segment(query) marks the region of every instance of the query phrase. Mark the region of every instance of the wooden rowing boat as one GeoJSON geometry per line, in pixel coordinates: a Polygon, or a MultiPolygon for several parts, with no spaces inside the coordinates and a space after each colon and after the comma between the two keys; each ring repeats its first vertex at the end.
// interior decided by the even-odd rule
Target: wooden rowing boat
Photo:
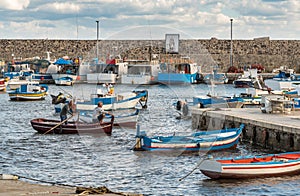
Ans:
{"type": "Polygon", "coordinates": [[[190,135],[186,136],[161,136],[147,137],[145,133],[138,130],[137,136],[136,146],[135,144],[134,150],[156,151],[164,151],[177,150],[189,152],[208,151],[217,151],[226,149],[235,148],[239,140],[241,134],[245,124],[241,124],[240,127],[235,128],[218,130],[210,131],[199,131],[190,135]]]}
{"type": "Polygon", "coordinates": [[[33,128],[34,129],[40,133],[44,134],[48,133],[61,134],[99,134],[104,133],[107,135],[111,135],[113,126],[114,118],[115,117],[112,117],[110,122],[98,123],[86,123],[73,121],[69,121],[66,125],[64,122],[61,126],[56,126],[61,123],[59,120],[54,120],[42,118],[37,118],[30,121],[33,128]],[[55,127],[52,131],[48,131],[54,127],[55,127]]]}
{"type": "Polygon", "coordinates": [[[298,174],[300,173],[300,152],[287,152],[289,153],[271,154],[259,156],[248,156],[233,158],[211,159],[207,159],[203,160],[199,166],[200,171],[205,175],[213,179],[229,178],[233,179],[242,178],[252,178],[271,177],[287,175],[298,174]]]}

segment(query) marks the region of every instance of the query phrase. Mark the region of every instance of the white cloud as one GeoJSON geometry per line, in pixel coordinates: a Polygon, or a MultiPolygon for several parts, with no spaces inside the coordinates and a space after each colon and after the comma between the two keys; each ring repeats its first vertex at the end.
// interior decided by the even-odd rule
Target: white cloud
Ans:
{"type": "MultiPolygon", "coordinates": [[[[233,23],[234,27],[234,38],[239,39],[251,39],[260,35],[278,39],[283,38],[288,39],[298,37],[300,40],[300,31],[296,27],[300,25],[299,17],[300,1],[296,0],[255,0],[251,1],[245,0],[234,1],[230,0],[225,0],[221,1],[217,0],[58,0],[54,1],[36,0],[32,1],[28,0],[0,0],[0,8],[2,12],[0,19],[0,37],[23,38],[44,38],[46,34],[50,38],[73,39],[77,37],[76,32],[77,28],[79,39],[94,39],[96,34],[96,20],[101,20],[100,28],[102,39],[125,29],[133,29],[139,26],[157,26],[169,28],[169,33],[176,32],[183,32],[195,38],[207,38],[216,37],[222,39],[227,39],[230,25],[230,18],[234,19],[233,23]],[[6,31],[8,27],[14,28],[14,30],[6,31]],[[23,29],[25,23],[29,28],[23,29]]],[[[156,28],[156,32],[152,31],[152,38],[157,35],[160,39],[165,36],[160,34],[156,28]]],[[[144,34],[140,32],[139,37],[149,38],[149,32],[144,34]]],[[[134,33],[126,33],[127,37],[123,36],[124,39],[135,39],[130,37],[134,33]]]]}
{"type": "Polygon", "coordinates": [[[39,11],[43,11],[59,13],[65,14],[74,13],[78,13],[80,10],[80,5],[72,3],[73,2],[68,2],[60,3],[56,2],[54,3],[50,3],[39,6],[39,11]]]}
{"type": "Polygon", "coordinates": [[[0,3],[0,7],[1,9],[16,10],[22,10],[26,8],[27,8],[30,3],[30,0],[1,0],[0,3]]]}

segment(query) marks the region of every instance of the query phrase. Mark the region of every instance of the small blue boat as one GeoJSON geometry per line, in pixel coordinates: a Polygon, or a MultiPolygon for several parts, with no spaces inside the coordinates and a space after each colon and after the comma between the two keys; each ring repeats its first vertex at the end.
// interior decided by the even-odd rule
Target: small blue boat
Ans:
{"type": "Polygon", "coordinates": [[[199,83],[202,79],[200,72],[200,66],[194,63],[183,63],[172,65],[168,65],[164,63],[160,65],[160,70],[162,71],[158,73],[158,82],[168,84],[188,84],[199,83]]]}
{"type": "Polygon", "coordinates": [[[245,124],[241,124],[239,128],[234,128],[218,130],[210,131],[199,131],[187,136],[159,136],[147,137],[144,131],[140,132],[138,127],[136,137],[137,139],[135,147],[134,145],[134,150],[139,151],[168,151],[172,150],[188,152],[209,151],[217,151],[226,149],[235,148],[239,140],[241,134],[245,124]]]}
{"type": "Polygon", "coordinates": [[[217,73],[217,69],[215,69],[214,68],[213,73],[205,75],[203,80],[205,80],[203,81],[207,84],[215,85],[213,84],[226,84],[228,83],[228,79],[225,73],[217,73]]]}
{"type": "Polygon", "coordinates": [[[61,86],[71,86],[73,85],[75,81],[74,78],[67,76],[63,77],[60,78],[56,79],[55,80],[55,84],[61,86]]]}
{"type": "Polygon", "coordinates": [[[101,101],[103,104],[103,110],[108,110],[131,109],[136,107],[138,103],[144,108],[148,107],[147,106],[148,96],[148,91],[146,90],[138,90],[136,91],[128,92],[116,94],[109,94],[111,93],[106,94],[97,92],[97,94],[91,94],[91,96],[90,100],[84,101],[86,100],[77,100],[76,104],[76,108],[77,110],[86,111],[90,111],[94,110],[97,106],[97,103],[101,101]]]}
{"type": "Polygon", "coordinates": [[[244,102],[243,98],[239,97],[235,97],[217,96],[212,96],[206,95],[208,96],[197,96],[193,97],[193,104],[198,106],[201,108],[213,107],[228,108],[226,107],[233,108],[238,108],[243,106],[243,102],[244,102]]]}

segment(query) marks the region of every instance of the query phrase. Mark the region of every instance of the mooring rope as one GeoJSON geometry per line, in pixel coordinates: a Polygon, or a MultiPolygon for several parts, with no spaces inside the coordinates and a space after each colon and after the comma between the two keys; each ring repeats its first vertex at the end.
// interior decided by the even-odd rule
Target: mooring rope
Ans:
{"type": "MultiPolygon", "coordinates": [[[[107,188],[108,187],[103,186],[94,188],[92,187],[83,187],[75,186],[67,184],[59,183],[55,182],[51,182],[43,180],[39,180],[37,179],[24,176],[16,175],[17,174],[12,174],[10,175],[18,179],[22,178],[24,179],[42,183],[49,184],[53,186],[55,185],[58,186],[63,186],[72,188],[76,188],[76,194],[82,195],[97,194],[104,194],[108,193],[120,195],[127,196],[141,196],[142,194],[129,193],[117,192],[112,191],[107,188]]],[[[2,174],[0,174],[0,175],[4,175],[2,174]]]]}

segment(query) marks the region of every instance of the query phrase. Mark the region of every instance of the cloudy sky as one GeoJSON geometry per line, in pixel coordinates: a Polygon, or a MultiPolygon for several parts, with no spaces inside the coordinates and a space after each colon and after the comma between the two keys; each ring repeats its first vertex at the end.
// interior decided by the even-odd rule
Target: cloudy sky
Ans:
{"type": "Polygon", "coordinates": [[[251,39],[259,37],[270,37],[270,39],[300,39],[300,0],[295,0],[185,0],[0,0],[0,39],[97,39],[97,19],[99,22],[99,39],[164,39],[166,33],[179,33],[181,39],[209,39],[213,37],[220,39],[230,39],[230,19],[233,18],[233,39],[251,39]]]}

